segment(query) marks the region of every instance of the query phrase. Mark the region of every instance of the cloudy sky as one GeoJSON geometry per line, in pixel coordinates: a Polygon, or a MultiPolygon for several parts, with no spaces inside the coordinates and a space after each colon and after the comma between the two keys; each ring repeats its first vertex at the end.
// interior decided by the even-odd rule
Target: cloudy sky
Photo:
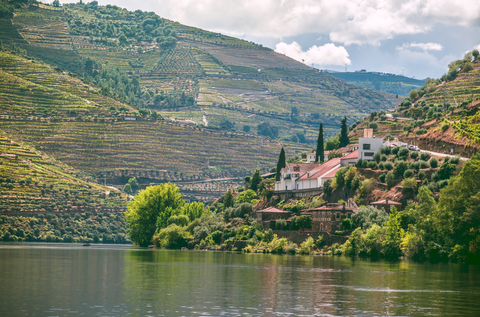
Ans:
{"type": "MultiPolygon", "coordinates": [[[[449,62],[463,57],[464,53],[480,45],[480,0],[274,0],[141,0],[137,1],[125,0],[99,0],[99,4],[113,4],[133,10],[138,9],[155,12],[161,16],[185,24],[233,36],[264,45],[317,68],[344,71],[346,66],[349,71],[363,69],[401,74],[414,78],[439,77],[445,73],[449,62]]],[[[73,1],[60,1],[64,3],[73,1]]]]}

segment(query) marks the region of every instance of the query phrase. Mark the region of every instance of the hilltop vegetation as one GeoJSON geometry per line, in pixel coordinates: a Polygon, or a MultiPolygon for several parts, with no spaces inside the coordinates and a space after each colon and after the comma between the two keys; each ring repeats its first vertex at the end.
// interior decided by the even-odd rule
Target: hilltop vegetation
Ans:
{"type": "Polygon", "coordinates": [[[402,96],[408,96],[411,90],[418,89],[425,85],[425,80],[419,80],[399,75],[389,74],[374,72],[328,72],[328,74],[334,77],[342,79],[349,83],[365,88],[372,89],[402,96]]]}

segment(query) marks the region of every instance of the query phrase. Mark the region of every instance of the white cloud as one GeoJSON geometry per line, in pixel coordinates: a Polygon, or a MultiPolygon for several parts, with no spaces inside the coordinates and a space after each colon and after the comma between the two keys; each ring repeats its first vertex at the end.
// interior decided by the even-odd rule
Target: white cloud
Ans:
{"type": "MultiPolygon", "coordinates": [[[[393,38],[395,35],[424,33],[432,29],[435,24],[470,26],[480,25],[480,1],[476,0],[312,0],[249,0],[235,1],[213,0],[145,0],[145,2],[153,4],[157,12],[179,22],[236,36],[242,36],[247,33],[249,36],[280,39],[307,33],[329,34],[331,41],[346,45],[355,44],[368,44],[379,45],[381,41],[393,38]]],[[[117,0],[113,2],[122,2],[122,0],[117,0]]]]}
{"type": "Polygon", "coordinates": [[[402,50],[410,48],[416,48],[420,49],[424,51],[440,51],[444,48],[443,47],[441,44],[429,42],[430,43],[416,43],[415,42],[411,43],[403,44],[403,45],[396,48],[398,50],[402,50]]]}
{"type": "Polygon", "coordinates": [[[307,51],[303,51],[300,45],[296,41],[289,44],[282,42],[276,45],[275,51],[288,56],[298,61],[303,62],[309,65],[314,64],[324,66],[329,65],[342,66],[346,64],[351,66],[351,60],[349,59],[349,55],[346,49],[342,46],[336,46],[332,43],[329,43],[322,46],[312,46],[307,51]]]}

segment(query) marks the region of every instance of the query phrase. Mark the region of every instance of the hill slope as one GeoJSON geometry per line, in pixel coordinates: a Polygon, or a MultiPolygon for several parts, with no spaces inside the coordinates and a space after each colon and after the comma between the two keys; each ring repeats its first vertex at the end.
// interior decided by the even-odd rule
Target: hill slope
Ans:
{"type": "Polygon", "coordinates": [[[41,59],[51,64],[78,74],[100,87],[104,87],[103,93],[139,109],[143,107],[160,110],[168,117],[188,118],[202,125],[204,115],[208,124],[222,127],[225,119],[231,123],[230,127],[236,130],[251,129],[254,133],[257,126],[267,120],[279,130],[270,137],[298,141],[297,134],[306,135],[306,141],[314,142],[319,123],[324,122],[326,136],[337,134],[341,117],[346,114],[352,122],[361,118],[367,113],[392,107],[393,96],[351,85],[315,70],[262,46],[230,37],[182,25],[146,12],[130,12],[114,6],[101,7],[91,3],[87,5],[69,5],[59,9],[42,5],[17,10],[12,26],[10,20],[1,21],[7,31],[0,35],[6,44],[14,43],[27,50],[28,54],[41,59]],[[131,81],[122,79],[123,83],[119,83],[118,76],[126,72],[131,81]],[[172,109],[180,110],[174,116],[168,112],[172,109]],[[132,89],[131,83],[139,85],[132,89]]]}

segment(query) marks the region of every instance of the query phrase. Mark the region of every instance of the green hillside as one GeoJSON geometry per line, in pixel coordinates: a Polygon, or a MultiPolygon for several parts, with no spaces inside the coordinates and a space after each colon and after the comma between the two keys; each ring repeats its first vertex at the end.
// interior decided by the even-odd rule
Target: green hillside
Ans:
{"type": "Polygon", "coordinates": [[[399,75],[385,73],[371,72],[332,72],[326,71],[329,75],[343,80],[347,82],[364,88],[373,89],[384,92],[402,96],[408,96],[409,92],[414,89],[418,89],[425,85],[425,80],[420,80],[399,75]]]}
{"type": "Polygon", "coordinates": [[[315,70],[262,46],[216,33],[182,25],[159,17],[152,13],[138,11],[130,12],[115,6],[98,6],[92,2],[86,5],[72,4],[59,9],[41,5],[16,10],[16,16],[11,20],[1,20],[2,28],[8,30],[0,35],[6,45],[14,43],[27,51],[28,55],[41,59],[57,67],[74,73],[101,88],[103,94],[139,109],[143,108],[154,109],[163,113],[175,109],[179,118],[192,119],[202,125],[204,114],[209,125],[222,127],[224,119],[231,121],[233,130],[242,131],[245,127],[256,134],[258,125],[267,120],[279,130],[277,134],[267,136],[287,140],[299,141],[297,134],[306,135],[305,141],[314,142],[316,131],[320,122],[324,123],[326,136],[337,134],[340,120],[346,114],[353,122],[371,111],[392,108],[394,96],[359,88],[315,70]],[[298,111],[292,115],[292,108],[298,111]]]}
{"type": "Polygon", "coordinates": [[[467,53],[464,59],[452,62],[448,74],[437,80],[428,79],[425,86],[411,92],[409,97],[404,99],[393,113],[373,113],[352,130],[350,136],[355,140],[363,134],[363,128],[373,125],[376,135],[384,137],[393,136],[411,144],[419,145],[423,149],[449,154],[453,148],[454,154],[470,157],[480,149],[479,115],[480,101],[480,62],[477,54],[467,53]]]}

